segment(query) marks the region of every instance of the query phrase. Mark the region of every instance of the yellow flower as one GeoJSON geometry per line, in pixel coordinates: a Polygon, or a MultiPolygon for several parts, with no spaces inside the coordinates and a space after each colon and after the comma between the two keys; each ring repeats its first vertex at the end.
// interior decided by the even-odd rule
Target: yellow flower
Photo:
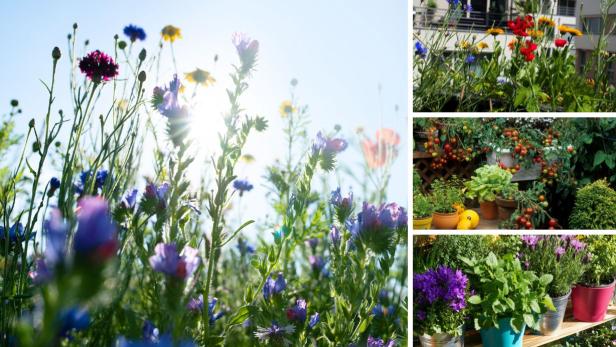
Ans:
{"type": "Polygon", "coordinates": [[[542,30],[538,30],[530,29],[532,30],[528,30],[527,32],[531,37],[536,39],[539,38],[543,37],[544,33],[542,30]]]}
{"type": "Polygon", "coordinates": [[[177,39],[182,38],[180,30],[181,29],[172,25],[168,25],[163,28],[161,32],[163,40],[173,42],[177,39]]]}
{"type": "Polygon", "coordinates": [[[470,47],[471,44],[468,41],[464,40],[462,41],[461,41],[459,45],[462,49],[466,49],[470,47]]]}
{"type": "Polygon", "coordinates": [[[500,28],[489,28],[486,32],[487,34],[495,36],[504,34],[504,30],[500,28]]]}
{"type": "Polygon", "coordinates": [[[482,50],[483,49],[488,48],[489,46],[488,44],[482,41],[483,42],[480,42],[476,45],[478,49],[482,50]]]}
{"type": "Polygon", "coordinates": [[[550,18],[543,16],[541,16],[538,20],[538,22],[540,26],[543,25],[547,26],[552,27],[555,25],[555,22],[550,18]]]}
{"type": "Polygon", "coordinates": [[[253,155],[249,154],[245,154],[240,157],[240,160],[247,164],[252,163],[255,161],[255,157],[253,155]]]}
{"type": "Polygon", "coordinates": [[[574,36],[582,36],[582,32],[579,29],[571,27],[564,25],[560,25],[558,28],[558,29],[562,35],[563,34],[568,33],[574,36]]]}
{"type": "Polygon", "coordinates": [[[186,78],[188,82],[199,84],[202,84],[203,86],[207,86],[211,85],[216,81],[211,75],[208,71],[197,68],[193,71],[185,74],[185,78],[186,78]]]}
{"type": "Polygon", "coordinates": [[[281,104],[279,108],[279,111],[282,118],[283,116],[283,118],[296,111],[296,108],[295,108],[290,100],[284,100],[281,104]]]}

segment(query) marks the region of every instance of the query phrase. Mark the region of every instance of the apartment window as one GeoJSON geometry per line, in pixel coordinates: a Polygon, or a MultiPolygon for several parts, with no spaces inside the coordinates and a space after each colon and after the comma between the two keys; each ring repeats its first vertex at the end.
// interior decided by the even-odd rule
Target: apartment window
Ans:
{"type": "Polygon", "coordinates": [[[576,0],[558,0],[557,15],[564,16],[575,16],[575,14],[576,0]]]}
{"type": "Polygon", "coordinates": [[[587,62],[586,51],[584,50],[577,50],[578,60],[579,60],[578,69],[580,74],[584,72],[584,68],[587,62]]]}
{"type": "Polygon", "coordinates": [[[588,34],[593,34],[597,35],[601,33],[603,25],[602,24],[602,18],[598,17],[586,17],[581,21],[583,22],[584,32],[588,34]]]}

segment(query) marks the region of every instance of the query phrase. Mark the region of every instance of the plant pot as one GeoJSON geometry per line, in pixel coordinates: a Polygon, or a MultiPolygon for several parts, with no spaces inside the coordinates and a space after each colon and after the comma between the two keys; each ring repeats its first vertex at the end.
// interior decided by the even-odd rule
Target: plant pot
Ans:
{"type": "Polygon", "coordinates": [[[519,333],[515,333],[510,324],[511,318],[504,318],[499,320],[499,328],[493,327],[487,329],[483,328],[479,331],[482,339],[482,343],[484,347],[522,347],[522,342],[525,329],[525,324],[519,333]]]}
{"type": "Polygon", "coordinates": [[[573,308],[573,315],[576,320],[584,322],[598,322],[603,320],[614,292],[615,283],[614,282],[609,285],[598,287],[589,287],[581,285],[577,285],[573,288],[571,296],[573,308]]]}
{"type": "Polygon", "coordinates": [[[495,202],[496,201],[482,201],[484,202],[480,202],[480,208],[481,218],[487,220],[493,220],[497,218],[498,214],[498,208],[495,202]]]}
{"type": "MultiPolygon", "coordinates": [[[[487,156],[487,163],[490,165],[498,165],[498,163],[502,163],[508,168],[514,167],[518,162],[514,157],[512,152],[507,149],[497,149],[491,152],[487,156]]],[[[512,176],[512,182],[525,181],[534,180],[540,177],[541,171],[541,165],[535,163],[528,167],[523,167],[517,172],[512,176]]]]}
{"type": "Polygon", "coordinates": [[[563,322],[568,301],[572,291],[570,290],[566,295],[559,297],[552,298],[552,301],[557,311],[549,311],[542,315],[539,321],[539,333],[547,336],[552,335],[559,330],[563,322]]]}
{"type": "Polygon", "coordinates": [[[428,218],[414,219],[413,220],[413,229],[416,230],[427,230],[431,229],[432,221],[433,217],[426,217],[428,218]]]}
{"type": "Polygon", "coordinates": [[[508,220],[515,211],[517,208],[517,203],[515,200],[511,199],[503,199],[499,197],[497,197],[495,201],[495,202],[498,207],[498,217],[500,221],[508,220]]]}
{"type": "Polygon", "coordinates": [[[459,216],[457,212],[449,213],[443,213],[433,212],[432,223],[435,229],[447,229],[451,230],[456,229],[457,225],[459,221],[459,216]]]}
{"type": "Polygon", "coordinates": [[[461,325],[458,329],[458,336],[453,336],[453,335],[441,333],[432,335],[425,335],[418,336],[422,347],[460,347],[464,346],[464,325],[461,325]]]}

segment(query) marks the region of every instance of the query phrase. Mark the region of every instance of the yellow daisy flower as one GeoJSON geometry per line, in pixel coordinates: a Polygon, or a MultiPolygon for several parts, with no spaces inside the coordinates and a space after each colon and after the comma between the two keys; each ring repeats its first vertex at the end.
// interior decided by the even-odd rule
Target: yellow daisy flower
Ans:
{"type": "Polygon", "coordinates": [[[185,74],[185,77],[187,81],[192,83],[201,84],[204,86],[208,86],[213,84],[216,81],[211,75],[208,71],[197,68],[193,71],[185,74]]]}
{"type": "Polygon", "coordinates": [[[487,34],[495,36],[504,34],[504,30],[501,28],[488,28],[486,32],[487,34]]]}
{"type": "Polygon", "coordinates": [[[556,24],[555,23],[552,19],[545,16],[541,16],[538,20],[538,22],[540,26],[543,25],[547,26],[552,27],[556,24]]]}
{"type": "Polygon", "coordinates": [[[283,116],[283,118],[296,111],[296,108],[295,108],[290,100],[284,100],[281,104],[279,108],[279,111],[282,118],[283,116]]]}
{"type": "Polygon", "coordinates": [[[542,30],[538,30],[530,29],[532,30],[528,30],[527,32],[531,37],[536,39],[539,38],[543,37],[544,33],[542,30]]]}
{"type": "Polygon", "coordinates": [[[482,41],[482,42],[477,43],[477,48],[481,50],[484,49],[488,48],[489,46],[488,44],[482,41]]]}
{"type": "Polygon", "coordinates": [[[176,27],[172,25],[167,25],[162,29],[161,34],[164,41],[168,41],[173,42],[177,39],[178,39],[182,38],[180,28],[176,27]]]}
{"type": "Polygon", "coordinates": [[[583,35],[581,31],[579,29],[571,27],[564,25],[560,25],[558,28],[558,29],[562,35],[563,34],[568,33],[574,36],[581,36],[583,35]]]}
{"type": "Polygon", "coordinates": [[[459,45],[462,49],[466,49],[470,47],[471,44],[468,41],[464,40],[462,41],[461,41],[459,45]]]}

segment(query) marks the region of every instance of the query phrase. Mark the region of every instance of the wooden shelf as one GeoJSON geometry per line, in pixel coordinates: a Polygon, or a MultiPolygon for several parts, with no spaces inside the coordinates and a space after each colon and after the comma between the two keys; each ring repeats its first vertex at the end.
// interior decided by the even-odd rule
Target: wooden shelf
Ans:
{"type": "MultiPolygon", "coordinates": [[[[603,321],[594,323],[580,322],[574,320],[570,309],[568,310],[564,321],[561,327],[555,334],[550,336],[534,335],[527,331],[523,338],[523,347],[536,347],[545,345],[549,343],[554,342],[575,334],[592,328],[610,321],[616,319],[616,306],[610,306],[603,321]]],[[[482,347],[481,338],[478,332],[474,331],[465,336],[465,346],[474,347],[482,347]]]]}

